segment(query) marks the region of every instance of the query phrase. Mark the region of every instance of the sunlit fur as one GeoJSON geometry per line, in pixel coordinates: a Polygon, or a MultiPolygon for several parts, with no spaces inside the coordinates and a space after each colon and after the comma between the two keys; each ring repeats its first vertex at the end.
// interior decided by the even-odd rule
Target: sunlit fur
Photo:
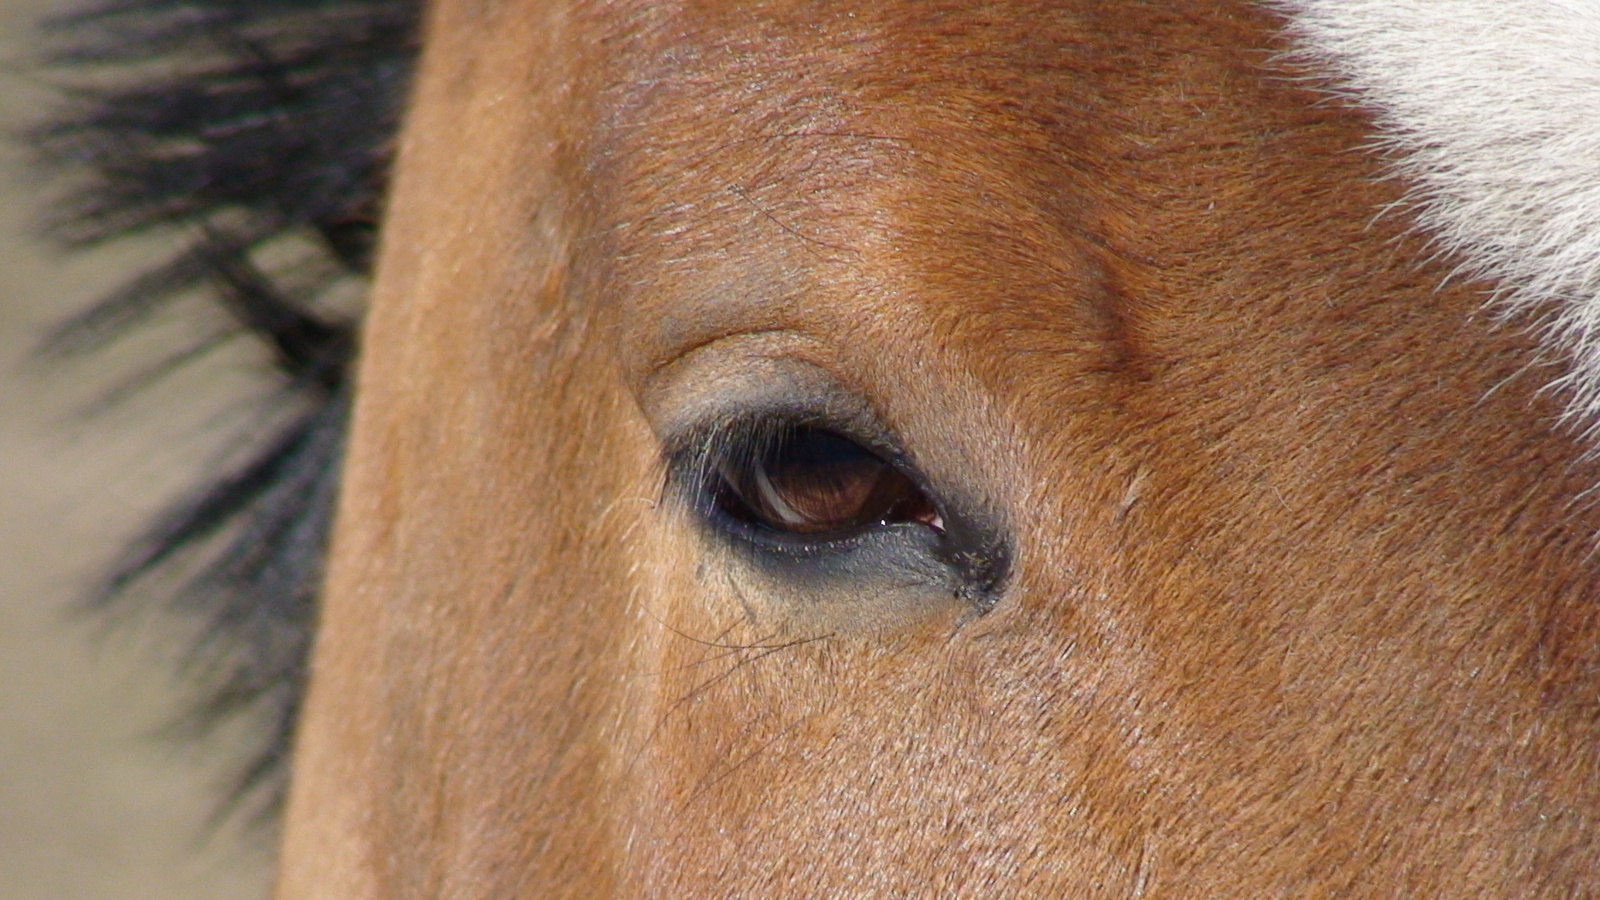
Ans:
{"type": "Polygon", "coordinates": [[[1246,2],[607,2],[443,0],[434,8],[382,252],[308,706],[298,747],[279,891],[282,898],[1039,896],[1044,897],[1569,897],[1600,893],[1600,674],[1595,667],[1597,468],[1560,417],[1562,366],[1543,365],[1531,330],[1479,314],[1490,284],[1445,277],[1460,265],[1414,228],[1400,183],[1370,151],[1374,122],[1289,58],[1279,19],[1246,2]],[[982,615],[940,609],[888,629],[818,631],[746,617],[745,599],[778,614],[804,590],[738,584],[662,485],[660,434],[741,376],[743,352],[824,373],[869,403],[932,483],[1005,531],[1013,556],[1002,597],[982,615]]]}

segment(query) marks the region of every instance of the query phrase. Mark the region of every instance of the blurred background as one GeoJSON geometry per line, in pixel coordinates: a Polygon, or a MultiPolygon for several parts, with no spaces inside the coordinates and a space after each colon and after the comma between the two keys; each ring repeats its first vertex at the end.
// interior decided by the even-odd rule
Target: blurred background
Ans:
{"type": "Polygon", "coordinates": [[[270,384],[257,348],[235,341],[135,392],[121,391],[197,326],[178,310],[109,351],[80,359],[42,363],[32,353],[47,329],[153,261],[173,235],[68,255],[33,235],[57,185],[44,178],[16,134],[50,111],[54,90],[32,65],[40,44],[35,24],[61,0],[0,0],[0,898],[7,900],[155,900],[161,898],[258,900],[269,890],[272,836],[216,814],[238,736],[224,732],[198,745],[162,734],[183,708],[183,687],[172,667],[183,637],[168,620],[84,614],[80,601],[126,540],[228,448],[270,384]]]}

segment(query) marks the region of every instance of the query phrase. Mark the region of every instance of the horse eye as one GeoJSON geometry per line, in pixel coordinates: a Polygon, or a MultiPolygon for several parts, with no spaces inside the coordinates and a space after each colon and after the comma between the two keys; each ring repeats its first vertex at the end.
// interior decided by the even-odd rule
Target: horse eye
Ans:
{"type": "Polygon", "coordinates": [[[909,477],[869,450],[835,432],[811,426],[790,427],[739,452],[726,455],[716,466],[717,483],[712,500],[718,510],[731,518],[775,532],[800,536],[838,535],[893,523],[921,523],[942,532],[943,521],[934,503],[909,477]]]}

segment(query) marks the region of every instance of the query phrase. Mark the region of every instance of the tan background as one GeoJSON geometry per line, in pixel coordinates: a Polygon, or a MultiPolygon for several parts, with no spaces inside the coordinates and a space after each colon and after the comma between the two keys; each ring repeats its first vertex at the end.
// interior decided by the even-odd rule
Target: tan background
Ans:
{"type": "Polygon", "coordinates": [[[85,417],[83,409],[193,327],[177,315],[110,355],[88,362],[45,368],[29,361],[29,352],[44,328],[147,260],[160,241],[65,258],[27,235],[44,199],[39,178],[9,134],[47,109],[51,94],[26,67],[37,42],[31,26],[51,0],[0,0],[0,900],[155,900],[159,898],[258,900],[266,895],[270,856],[265,839],[206,824],[229,756],[226,746],[184,747],[152,736],[177,708],[175,685],[163,660],[176,642],[171,623],[145,621],[108,630],[103,623],[70,615],[72,603],[130,532],[223,446],[249,414],[248,398],[263,388],[258,363],[246,346],[229,347],[109,412],[85,417]]]}

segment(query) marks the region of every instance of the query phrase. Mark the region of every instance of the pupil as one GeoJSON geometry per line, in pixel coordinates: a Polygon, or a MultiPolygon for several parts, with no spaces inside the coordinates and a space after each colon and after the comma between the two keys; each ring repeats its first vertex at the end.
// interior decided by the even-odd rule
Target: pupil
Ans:
{"type": "Polygon", "coordinates": [[[720,508],[736,518],[780,532],[812,534],[858,530],[892,522],[917,521],[939,528],[941,522],[932,504],[910,479],[858,444],[833,432],[811,427],[790,428],[752,453],[730,455],[719,468],[723,483],[717,501],[720,508]]]}

